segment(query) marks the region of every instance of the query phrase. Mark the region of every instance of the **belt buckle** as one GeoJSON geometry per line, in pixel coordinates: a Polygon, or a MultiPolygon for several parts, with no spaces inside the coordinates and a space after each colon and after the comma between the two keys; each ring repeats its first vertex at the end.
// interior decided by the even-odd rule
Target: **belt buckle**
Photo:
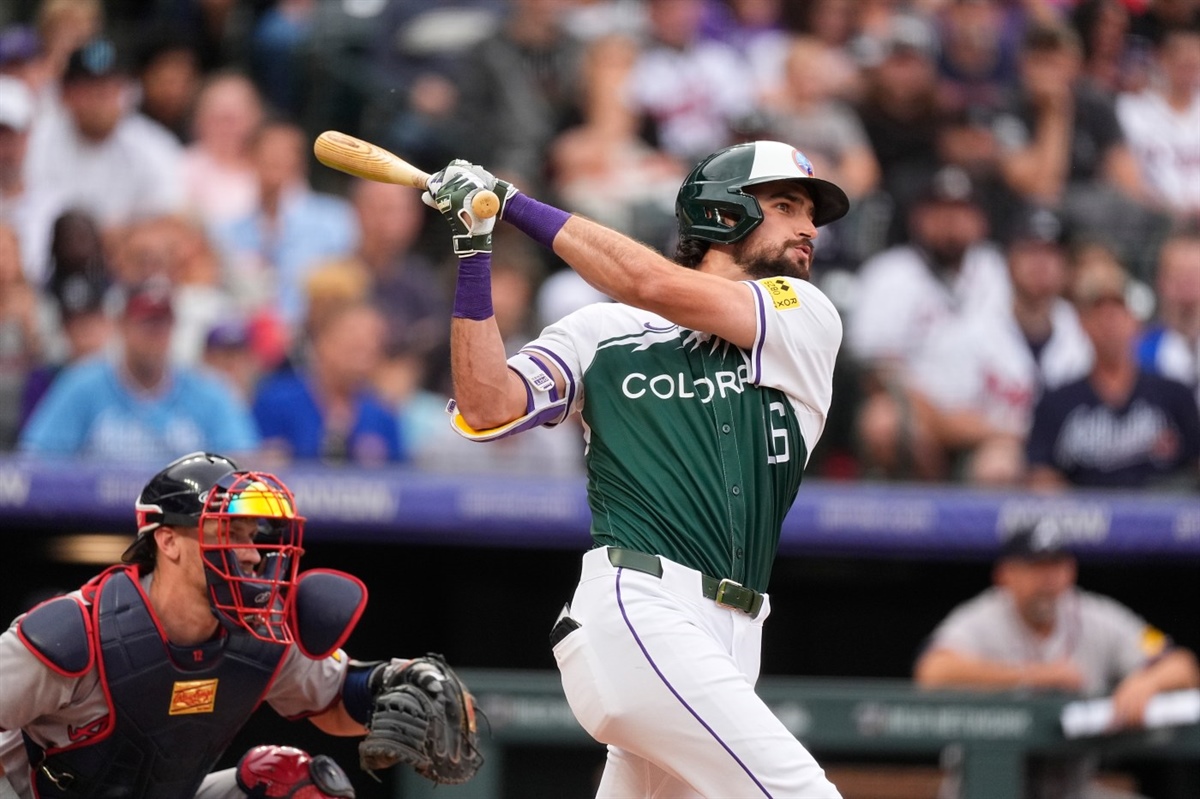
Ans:
{"type": "Polygon", "coordinates": [[[740,589],[744,587],[739,583],[728,578],[723,578],[719,582],[714,599],[715,603],[720,606],[736,610],[743,610],[742,608],[728,602],[725,598],[726,590],[730,587],[740,589]]]}

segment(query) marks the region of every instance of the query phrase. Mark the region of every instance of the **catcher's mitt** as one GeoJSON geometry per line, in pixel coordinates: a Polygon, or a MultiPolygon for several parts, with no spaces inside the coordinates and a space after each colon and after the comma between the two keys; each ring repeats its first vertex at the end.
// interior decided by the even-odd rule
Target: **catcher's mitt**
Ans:
{"type": "Polygon", "coordinates": [[[359,745],[360,764],[365,770],[372,771],[401,763],[411,764],[418,774],[438,784],[456,784],[466,782],[474,776],[484,761],[478,749],[475,701],[466,686],[439,654],[430,653],[424,657],[414,659],[398,670],[385,666],[380,675],[380,689],[375,698],[367,735],[359,745]]]}

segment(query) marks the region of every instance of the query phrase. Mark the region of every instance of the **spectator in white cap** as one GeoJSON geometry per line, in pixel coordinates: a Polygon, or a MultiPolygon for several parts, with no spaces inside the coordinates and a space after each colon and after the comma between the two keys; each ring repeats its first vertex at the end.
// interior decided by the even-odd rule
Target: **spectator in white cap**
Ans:
{"type": "Polygon", "coordinates": [[[18,78],[0,74],[0,222],[11,227],[17,235],[22,255],[22,266],[27,279],[32,285],[40,287],[44,284],[48,261],[48,251],[53,223],[63,207],[59,194],[49,185],[30,184],[24,174],[29,140],[35,117],[34,99],[28,87],[18,78]]]}

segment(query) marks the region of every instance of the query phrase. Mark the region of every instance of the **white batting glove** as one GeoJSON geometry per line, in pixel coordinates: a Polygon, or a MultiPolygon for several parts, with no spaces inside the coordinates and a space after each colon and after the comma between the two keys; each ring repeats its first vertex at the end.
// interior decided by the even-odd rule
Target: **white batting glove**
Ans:
{"type": "Polygon", "coordinates": [[[460,258],[479,253],[490,253],[492,249],[492,233],[497,217],[482,218],[474,214],[472,202],[478,193],[488,189],[485,180],[472,171],[468,162],[455,159],[444,169],[430,176],[426,191],[422,195],[422,202],[438,210],[451,226],[454,252],[460,258]]]}

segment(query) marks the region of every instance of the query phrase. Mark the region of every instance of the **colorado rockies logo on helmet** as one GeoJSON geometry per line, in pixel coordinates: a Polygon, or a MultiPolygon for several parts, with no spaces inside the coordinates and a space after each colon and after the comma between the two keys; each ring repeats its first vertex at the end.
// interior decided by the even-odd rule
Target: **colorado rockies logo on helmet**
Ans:
{"type": "Polygon", "coordinates": [[[797,167],[809,177],[814,177],[814,170],[812,164],[803,153],[798,150],[793,149],[792,154],[793,159],[797,167]]]}

